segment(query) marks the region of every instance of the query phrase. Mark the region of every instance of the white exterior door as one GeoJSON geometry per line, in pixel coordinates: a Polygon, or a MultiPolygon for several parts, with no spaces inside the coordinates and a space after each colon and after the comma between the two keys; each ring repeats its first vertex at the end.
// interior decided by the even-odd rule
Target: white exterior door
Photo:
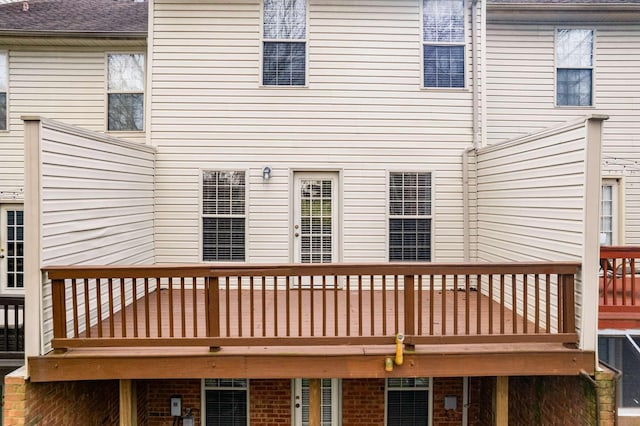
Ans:
{"type": "Polygon", "coordinates": [[[23,292],[24,286],[24,214],[22,205],[9,205],[0,207],[0,290],[4,293],[19,293],[23,292]]]}
{"type": "Polygon", "coordinates": [[[600,225],[600,241],[601,245],[618,245],[620,232],[618,220],[619,210],[619,202],[618,198],[619,188],[619,184],[617,180],[613,179],[605,179],[602,181],[601,198],[600,225]]]}
{"type": "MultiPolygon", "coordinates": [[[[321,379],[321,426],[341,426],[341,409],[340,405],[341,397],[340,391],[342,382],[338,379],[321,379]]],[[[294,379],[293,404],[293,426],[309,426],[309,379],[294,379]]]]}
{"type": "Polygon", "coordinates": [[[316,173],[306,172],[295,174],[295,192],[293,233],[294,241],[294,261],[298,263],[330,263],[338,261],[338,198],[337,194],[338,184],[338,177],[337,173],[320,172],[316,173]]]}

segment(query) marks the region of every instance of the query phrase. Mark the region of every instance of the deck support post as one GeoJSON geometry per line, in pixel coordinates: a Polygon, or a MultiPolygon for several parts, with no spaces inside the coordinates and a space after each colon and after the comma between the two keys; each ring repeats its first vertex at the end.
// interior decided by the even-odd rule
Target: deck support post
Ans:
{"type": "Polygon", "coordinates": [[[309,379],[309,426],[321,426],[321,379],[309,379]]]}
{"type": "Polygon", "coordinates": [[[137,426],[137,415],[135,389],[133,385],[133,381],[129,379],[121,379],[119,382],[119,403],[120,411],[119,415],[120,421],[120,426],[137,426]]]}
{"type": "Polygon", "coordinates": [[[508,394],[509,378],[506,376],[498,376],[496,379],[496,385],[494,397],[494,426],[505,426],[509,424],[508,419],[508,394]]]}

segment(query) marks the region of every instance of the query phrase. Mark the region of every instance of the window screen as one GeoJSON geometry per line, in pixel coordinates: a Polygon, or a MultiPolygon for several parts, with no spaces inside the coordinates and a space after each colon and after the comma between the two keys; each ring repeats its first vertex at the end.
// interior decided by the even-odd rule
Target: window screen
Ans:
{"type": "Polygon", "coordinates": [[[431,238],[432,216],[431,194],[432,190],[431,173],[401,172],[394,172],[389,175],[389,261],[431,261],[431,238]]]}
{"type": "Polygon", "coordinates": [[[408,426],[417,425],[429,425],[429,401],[430,379],[426,378],[396,378],[387,380],[387,425],[404,425],[408,426]]]}
{"type": "Polygon", "coordinates": [[[243,379],[205,379],[205,401],[206,407],[205,422],[206,426],[242,426],[247,425],[247,380],[243,379]]]}
{"type": "Polygon", "coordinates": [[[423,0],[423,54],[424,86],[436,88],[464,88],[464,0],[423,0]]]}
{"type": "Polygon", "coordinates": [[[143,131],[144,115],[144,54],[109,54],[108,59],[108,131],[143,131]]]}
{"type": "Polygon", "coordinates": [[[582,29],[558,29],[556,35],[556,83],[557,89],[556,100],[558,106],[591,106],[593,102],[592,95],[593,71],[593,31],[582,29]]]}
{"type": "Polygon", "coordinates": [[[245,173],[241,171],[204,171],[202,182],[202,203],[203,261],[243,261],[245,257],[245,173]]]}
{"type": "Polygon", "coordinates": [[[305,85],[306,51],[306,0],[264,0],[263,38],[263,84],[269,86],[300,86],[305,85]]]}
{"type": "Polygon", "coordinates": [[[8,73],[7,52],[0,52],[0,130],[7,130],[8,125],[7,122],[7,103],[8,81],[8,73]]]}

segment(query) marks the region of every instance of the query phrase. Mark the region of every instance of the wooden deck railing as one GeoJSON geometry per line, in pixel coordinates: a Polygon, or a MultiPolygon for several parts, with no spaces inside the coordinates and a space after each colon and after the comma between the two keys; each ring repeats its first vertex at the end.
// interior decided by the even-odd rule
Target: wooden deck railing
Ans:
{"type": "Polygon", "coordinates": [[[600,250],[600,312],[624,312],[640,314],[640,247],[628,246],[602,246],[600,250]]]}
{"type": "Polygon", "coordinates": [[[18,359],[24,357],[24,296],[20,295],[14,296],[0,296],[0,359],[18,359]]]}
{"type": "Polygon", "coordinates": [[[580,264],[574,263],[511,263],[507,264],[416,264],[232,265],[68,267],[45,267],[52,284],[53,338],[52,345],[56,349],[92,346],[254,346],[390,344],[397,333],[404,333],[406,344],[512,342],[547,341],[575,343],[574,276],[580,264]]]}

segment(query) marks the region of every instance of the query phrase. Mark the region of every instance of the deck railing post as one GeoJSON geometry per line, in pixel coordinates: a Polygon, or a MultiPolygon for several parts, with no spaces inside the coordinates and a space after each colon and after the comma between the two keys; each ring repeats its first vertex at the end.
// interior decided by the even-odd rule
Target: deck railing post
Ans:
{"type": "MultiPolygon", "coordinates": [[[[220,328],[219,305],[219,277],[214,275],[207,278],[207,292],[206,303],[209,305],[206,307],[208,319],[207,324],[207,337],[220,337],[220,328]]],[[[220,348],[211,347],[212,350],[220,348]]]]}
{"type": "Polygon", "coordinates": [[[54,338],[67,338],[66,327],[65,284],[64,279],[54,279],[52,282],[52,302],[53,324],[53,334],[54,338]]]}
{"type": "Polygon", "coordinates": [[[562,331],[565,333],[575,333],[575,315],[574,274],[563,274],[561,277],[561,289],[563,296],[562,300],[563,310],[563,314],[562,323],[563,327],[562,331]]]}
{"type": "Polygon", "coordinates": [[[414,275],[405,275],[404,278],[404,335],[415,335],[415,286],[414,275]]]}

